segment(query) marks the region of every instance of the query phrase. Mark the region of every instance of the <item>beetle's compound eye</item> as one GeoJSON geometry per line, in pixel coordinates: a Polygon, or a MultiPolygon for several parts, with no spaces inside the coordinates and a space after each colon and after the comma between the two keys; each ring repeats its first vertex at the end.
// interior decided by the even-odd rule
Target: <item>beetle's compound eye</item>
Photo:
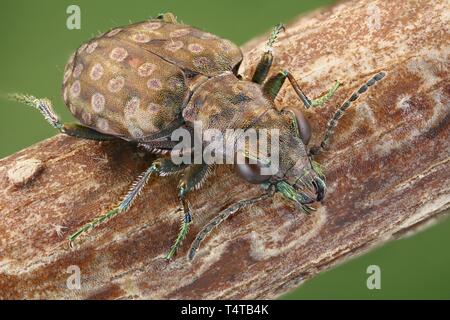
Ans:
{"type": "Polygon", "coordinates": [[[285,110],[289,112],[293,115],[293,119],[295,120],[300,136],[302,140],[305,145],[308,145],[309,142],[311,137],[311,128],[309,122],[306,118],[301,111],[294,108],[286,108],[285,110]]]}
{"type": "Polygon", "coordinates": [[[255,164],[245,163],[243,164],[236,164],[235,166],[235,170],[239,176],[240,176],[247,181],[254,184],[260,184],[270,179],[272,175],[266,175],[262,174],[262,165],[258,163],[259,164],[255,164]]]}

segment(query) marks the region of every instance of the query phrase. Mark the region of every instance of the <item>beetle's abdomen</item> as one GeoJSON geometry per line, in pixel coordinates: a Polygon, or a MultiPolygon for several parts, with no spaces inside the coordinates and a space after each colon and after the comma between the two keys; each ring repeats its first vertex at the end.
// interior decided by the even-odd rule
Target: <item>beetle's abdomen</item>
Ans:
{"type": "Polygon", "coordinates": [[[128,41],[139,44],[143,48],[179,66],[184,70],[188,70],[208,76],[214,76],[222,73],[226,71],[231,71],[237,67],[242,60],[242,54],[240,48],[230,41],[200,30],[190,26],[178,23],[171,23],[155,20],[151,20],[130,25],[119,29],[116,37],[124,41],[128,41]]]}
{"type": "Polygon", "coordinates": [[[188,95],[188,91],[183,71],[177,66],[144,49],[137,43],[128,42],[116,37],[116,31],[112,31],[81,46],[68,62],[65,71],[62,91],[65,104],[69,107],[72,114],[83,124],[103,133],[120,136],[126,139],[136,139],[149,136],[157,136],[159,132],[182,122],[181,112],[188,95]]]}

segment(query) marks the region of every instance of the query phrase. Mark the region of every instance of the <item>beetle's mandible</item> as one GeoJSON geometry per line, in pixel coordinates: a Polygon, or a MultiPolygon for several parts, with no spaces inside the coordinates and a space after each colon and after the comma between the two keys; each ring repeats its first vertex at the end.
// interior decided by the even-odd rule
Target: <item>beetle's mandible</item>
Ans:
{"type": "MultiPolygon", "coordinates": [[[[319,106],[327,102],[340,85],[337,81],[325,95],[316,99],[308,99],[290,72],[283,70],[268,78],[273,59],[273,44],[284,27],[277,24],[270,36],[266,47],[251,79],[244,79],[237,73],[243,56],[239,47],[227,40],[178,22],[173,14],[165,13],[147,21],[113,29],[84,44],[71,56],[64,72],[62,92],[64,102],[81,124],[64,124],[59,121],[49,100],[17,94],[14,98],[38,109],[49,123],[63,133],[75,137],[98,140],[122,139],[139,145],[149,152],[159,154],[173,150],[177,142],[171,140],[171,133],[178,128],[191,129],[194,122],[200,121],[206,129],[214,129],[224,133],[228,129],[255,130],[277,128],[279,133],[279,171],[272,175],[262,174],[262,169],[267,165],[249,145],[244,151],[244,159],[255,160],[233,164],[238,175],[249,182],[259,184],[268,192],[258,199],[244,199],[215,216],[198,234],[191,247],[188,257],[192,260],[201,242],[215,226],[242,207],[278,192],[295,203],[300,211],[307,213],[312,209],[311,204],[322,200],[326,193],[325,177],[318,163],[313,160],[314,156],[326,149],[334,129],[346,110],[358,97],[377,81],[384,77],[384,72],[377,73],[344,102],[329,121],[321,144],[310,148],[308,144],[311,136],[311,131],[307,118],[297,109],[288,107],[280,109],[275,108],[274,101],[286,78],[306,108],[319,106]]],[[[152,175],[163,176],[178,173],[181,177],[178,186],[178,194],[183,212],[183,219],[179,234],[166,257],[171,259],[183,242],[192,222],[192,211],[186,199],[188,193],[201,188],[202,184],[212,172],[212,165],[207,163],[175,164],[170,157],[161,157],[153,162],[147,170],[140,175],[117,207],[91,221],[70,236],[69,240],[72,244],[80,235],[104,221],[128,210],[152,175]]]]}

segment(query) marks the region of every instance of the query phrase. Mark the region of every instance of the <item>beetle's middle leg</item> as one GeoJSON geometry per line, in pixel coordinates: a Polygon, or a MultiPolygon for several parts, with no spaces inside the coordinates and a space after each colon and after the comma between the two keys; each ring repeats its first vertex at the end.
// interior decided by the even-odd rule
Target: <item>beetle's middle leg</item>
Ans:
{"type": "Polygon", "coordinates": [[[262,84],[266,78],[271,67],[272,66],[273,58],[272,48],[280,32],[284,30],[284,25],[278,23],[274,28],[269,38],[264,52],[256,68],[251,81],[260,84],[262,84]]]}
{"type": "Polygon", "coordinates": [[[154,161],[151,166],[138,177],[134,182],[126,195],[116,207],[104,214],[99,216],[79,229],[68,238],[71,246],[79,236],[107,220],[121,213],[128,211],[145,186],[152,174],[156,173],[162,176],[178,173],[185,169],[187,165],[176,165],[169,159],[161,158],[154,161]]]}
{"type": "Polygon", "coordinates": [[[341,84],[339,81],[336,81],[334,85],[329,89],[327,93],[320,97],[313,99],[309,99],[306,95],[302,90],[297,82],[293,76],[289,71],[282,71],[268,79],[264,85],[263,90],[267,95],[273,99],[275,99],[279,92],[286,79],[288,79],[297,95],[301,101],[302,101],[306,108],[320,106],[324,104],[329,101],[341,84]]]}
{"type": "Polygon", "coordinates": [[[177,237],[175,241],[170,250],[166,256],[166,259],[171,259],[177,251],[186,237],[189,230],[192,219],[192,211],[186,199],[186,195],[191,191],[200,188],[203,183],[211,173],[211,166],[206,164],[192,164],[185,172],[179,183],[178,187],[179,193],[178,195],[180,199],[182,205],[183,213],[183,217],[181,223],[180,229],[177,237]]]}

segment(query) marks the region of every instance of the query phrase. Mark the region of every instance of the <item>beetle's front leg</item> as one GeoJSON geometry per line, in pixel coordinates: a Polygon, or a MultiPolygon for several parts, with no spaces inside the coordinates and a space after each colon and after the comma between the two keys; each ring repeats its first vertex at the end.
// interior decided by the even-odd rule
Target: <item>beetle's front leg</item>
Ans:
{"type": "Polygon", "coordinates": [[[302,90],[293,76],[289,71],[280,72],[267,80],[263,87],[263,90],[270,98],[275,99],[279,92],[282,86],[286,79],[288,79],[295,91],[298,96],[305,106],[307,108],[324,105],[328,101],[329,101],[341,84],[337,80],[335,83],[328,91],[327,93],[322,96],[312,100],[308,98],[302,90]]]}
{"type": "Polygon", "coordinates": [[[58,116],[53,109],[51,101],[47,99],[39,99],[31,95],[19,94],[14,94],[10,96],[12,100],[23,103],[36,109],[42,114],[47,122],[53,127],[57,129],[62,133],[74,137],[100,141],[111,140],[115,139],[115,137],[110,135],[103,134],[99,132],[87,127],[80,124],[74,123],[61,123],[58,116]]]}
{"type": "Polygon", "coordinates": [[[202,184],[208,176],[211,170],[210,166],[206,164],[193,164],[186,170],[184,175],[180,181],[178,186],[179,192],[179,196],[181,203],[183,212],[183,216],[180,228],[180,230],[176,239],[170,250],[166,256],[166,259],[171,259],[177,251],[186,237],[189,230],[192,219],[192,211],[186,199],[186,195],[191,191],[200,188],[202,184]]]}

